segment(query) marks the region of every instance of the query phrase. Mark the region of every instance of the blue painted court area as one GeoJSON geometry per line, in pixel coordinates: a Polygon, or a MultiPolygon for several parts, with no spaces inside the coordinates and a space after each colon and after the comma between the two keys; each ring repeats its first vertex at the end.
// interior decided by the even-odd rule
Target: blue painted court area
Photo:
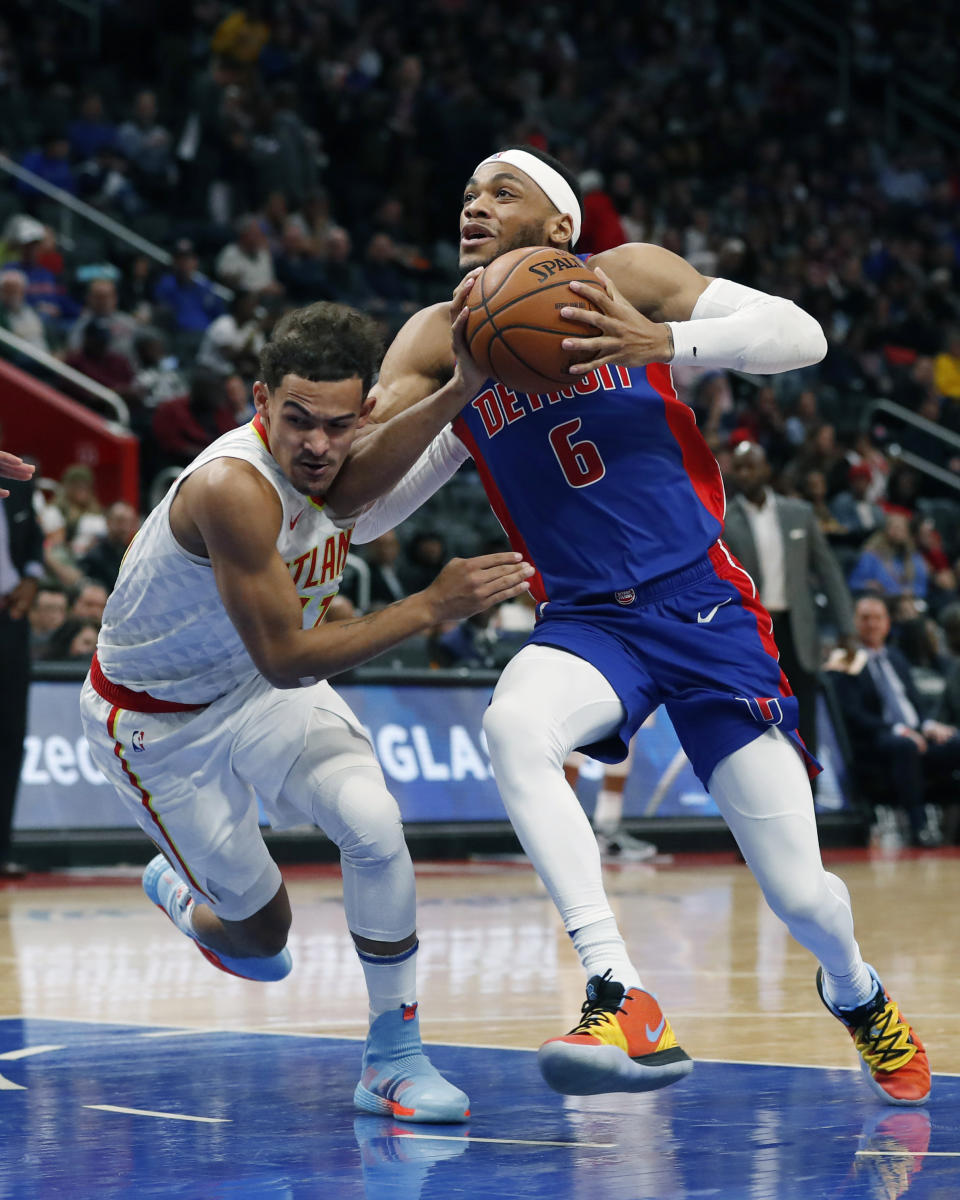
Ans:
{"type": "Polygon", "coordinates": [[[960,1077],[937,1077],[930,1105],[921,1110],[887,1108],[874,1101],[854,1071],[700,1062],[688,1081],[646,1096],[559,1097],[542,1084],[532,1052],[439,1046],[430,1049],[435,1064],[470,1092],[475,1115],[468,1126],[407,1126],[354,1113],[350,1101],[359,1070],[360,1043],[343,1039],[236,1033],[200,1033],[42,1020],[0,1019],[0,1197],[9,1200],[157,1197],[209,1200],[248,1198],[402,1200],[469,1198],[577,1200],[607,1196],[625,1200],[779,1200],[941,1198],[960,1196],[960,1077]]]}

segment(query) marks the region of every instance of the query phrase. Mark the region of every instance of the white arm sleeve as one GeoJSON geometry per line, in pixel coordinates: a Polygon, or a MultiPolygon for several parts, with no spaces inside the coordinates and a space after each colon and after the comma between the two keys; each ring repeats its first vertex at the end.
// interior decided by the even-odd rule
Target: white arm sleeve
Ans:
{"type": "Polygon", "coordinates": [[[673,364],[735,369],[756,374],[779,373],[819,362],[827,352],[827,342],[818,322],[793,302],[718,277],[710,283],[698,299],[689,321],[669,323],[674,341],[673,364]]]}
{"type": "Polygon", "coordinates": [[[356,522],[352,540],[354,544],[367,543],[401,523],[454,475],[459,467],[469,456],[468,450],[448,425],[428,446],[413,466],[393,488],[368,506],[356,522]]]}

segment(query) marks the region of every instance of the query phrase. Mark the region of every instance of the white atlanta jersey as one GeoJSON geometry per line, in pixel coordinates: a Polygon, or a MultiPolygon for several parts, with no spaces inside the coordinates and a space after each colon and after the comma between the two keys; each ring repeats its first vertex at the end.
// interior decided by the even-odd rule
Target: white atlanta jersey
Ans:
{"type": "MultiPolygon", "coordinates": [[[[115,589],[107,602],[96,651],[100,666],[107,680],[164,701],[185,704],[205,704],[229,692],[258,672],[224,607],[209,560],[187,552],[174,538],[169,521],[170,506],[180,483],[196,469],[218,458],[238,458],[251,464],[270,481],[281,501],[283,512],[276,548],[288,567],[303,608],[303,628],[311,628],[320,622],[341,581],[356,518],[340,519],[327,512],[323,505],[298,492],[287,480],[269,450],[259,418],[215,440],[186,469],[149,516],[125,555],[115,589]]],[[[370,524],[371,510],[359,519],[370,524]]]]}

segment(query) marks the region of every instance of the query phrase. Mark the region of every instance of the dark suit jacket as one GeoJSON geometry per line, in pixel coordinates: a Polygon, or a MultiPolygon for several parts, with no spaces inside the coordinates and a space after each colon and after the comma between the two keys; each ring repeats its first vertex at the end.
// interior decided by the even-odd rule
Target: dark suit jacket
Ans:
{"type": "MultiPolygon", "coordinates": [[[[882,698],[868,665],[858,675],[851,675],[839,672],[832,675],[843,710],[845,722],[854,751],[860,753],[869,752],[882,734],[891,732],[893,727],[884,716],[882,698]]],[[[906,694],[921,720],[925,717],[923,701],[912,679],[908,661],[896,648],[888,646],[887,651],[891,665],[903,684],[906,694]]]]}
{"type": "MultiPolygon", "coordinates": [[[[820,528],[811,505],[804,500],[773,494],[784,543],[785,583],[790,605],[791,630],[797,657],[805,670],[816,673],[820,667],[820,647],[815,600],[814,578],[827,596],[834,621],[841,634],[851,634],[853,630],[853,605],[842,571],[820,528]]],[[[730,503],[726,513],[723,540],[755,581],[758,591],[762,591],[763,573],[744,498],[737,495],[730,503]]]]}
{"type": "Polygon", "coordinates": [[[13,481],[5,480],[3,486],[11,492],[8,498],[0,500],[1,518],[7,520],[10,554],[14,565],[23,576],[28,566],[43,566],[43,534],[34,512],[32,501],[34,485],[32,481],[13,481]]]}

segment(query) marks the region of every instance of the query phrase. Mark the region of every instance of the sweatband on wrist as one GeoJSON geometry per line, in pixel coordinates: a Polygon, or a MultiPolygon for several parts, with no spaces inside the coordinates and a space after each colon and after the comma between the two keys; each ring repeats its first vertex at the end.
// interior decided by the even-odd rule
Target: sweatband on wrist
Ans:
{"type": "Polygon", "coordinates": [[[490,156],[481,162],[478,167],[497,162],[505,162],[515,166],[534,181],[560,213],[571,216],[573,229],[570,241],[571,246],[576,244],[581,230],[582,216],[580,205],[572,188],[559,172],[529,152],[519,149],[509,149],[490,156]]]}
{"type": "Polygon", "coordinates": [[[827,350],[826,340],[818,321],[791,302],[725,279],[713,279],[697,300],[689,321],[668,322],[674,341],[672,364],[734,369],[756,374],[775,374],[820,362],[827,350]]]}

